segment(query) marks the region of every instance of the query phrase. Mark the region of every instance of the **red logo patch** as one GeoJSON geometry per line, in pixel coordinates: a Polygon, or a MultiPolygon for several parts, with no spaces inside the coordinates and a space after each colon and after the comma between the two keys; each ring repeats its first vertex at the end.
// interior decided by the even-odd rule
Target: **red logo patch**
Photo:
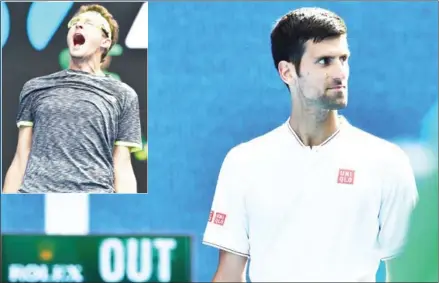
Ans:
{"type": "Polygon", "coordinates": [[[215,216],[214,223],[219,225],[223,226],[227,215],[222,213],[217,212],[215,216]]]}
{"type": "Polygon", "coordinates": [[[353,184],[354,182],[355,172],[354,170],[340,169],[339,171],[338,178],[337,182],[340,184],[353,184]]]}
{"type": "Polygon", "coordinates": [[[213,217],[214,213],[213,209],[212,211],[211,209],[209,216],[208,222],[212,222],[213,217]]]}

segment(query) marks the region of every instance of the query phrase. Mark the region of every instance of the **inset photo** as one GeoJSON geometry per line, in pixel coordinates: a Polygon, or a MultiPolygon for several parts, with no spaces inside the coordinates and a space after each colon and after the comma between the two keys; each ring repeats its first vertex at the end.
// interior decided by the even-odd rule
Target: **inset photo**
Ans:
{"type": "Polygon", "coordinates": [[[147,193],[147,60],[148,38],[148,2],[109,2],[97,4],[82,2],[1,2],[2,40],[2,193],[147,193]]]}

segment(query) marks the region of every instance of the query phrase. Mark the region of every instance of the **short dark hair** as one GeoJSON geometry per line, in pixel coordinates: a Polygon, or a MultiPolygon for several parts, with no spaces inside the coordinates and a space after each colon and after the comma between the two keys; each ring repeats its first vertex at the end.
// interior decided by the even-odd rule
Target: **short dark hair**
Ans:
{"type": "Polygon", "coordinates": [[[330,11],[320,8],[299,8],[288,13],[279,19],[276,23],[271,33],[271,46],[272,56],[277,70],[279,62],[283,60],[294,64],[297,73],[300,77],[300,65],[302,57],[305,51],[305,44],[309,39],[315,42],[319,42],[327,38],[339,36],[347,33],[347,28],[344,21],[341,17],[330,11]]]}

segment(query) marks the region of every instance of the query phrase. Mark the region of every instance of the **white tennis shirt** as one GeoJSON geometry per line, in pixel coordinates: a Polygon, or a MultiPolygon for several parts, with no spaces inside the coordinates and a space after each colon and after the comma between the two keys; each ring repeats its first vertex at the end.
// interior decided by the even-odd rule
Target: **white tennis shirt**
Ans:
{"type": "Polygon", "coordinates": [[[305,281],[350,282],[361,281],[374,282],[380,261],[395,256],[403,247],[411,213],[418,197],[414,175],[407,156],[398,146],[360,130],[344,120],[339,130],[321,145],[312,148],[304,146],[289,125],[288,121],[271,132],[235,147],[227,154],[220,172],[203,243],[250,258],[250,281],[305,281]]]}

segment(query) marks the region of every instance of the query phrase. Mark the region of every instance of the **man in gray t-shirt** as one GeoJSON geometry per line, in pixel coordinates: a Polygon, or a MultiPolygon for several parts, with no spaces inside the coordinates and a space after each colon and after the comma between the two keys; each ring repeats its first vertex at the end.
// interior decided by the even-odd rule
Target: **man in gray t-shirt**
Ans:
{"type": "Polygon", "coordinates": [[[20,97],[20,103],[17,121],[18,126],[33,125],[32,147],[20,192],[113,192],[113,145],[124,145],[136,148],[140,147],[141,141],[138,99],[137,94],[127,85],[109,77],[99,77],[79,71],[67,70],[43,77],[36,78],[26,83],[20,97]]]}
{"type": "Polygon", "coordinates": [[[19,132],[17,151],[5,179],[4,192],[37,193],[62,192],[70,193],[74,192],[91,193],[136,192],[136,183],[129,153],[141,149],[141,132],[138,99],[136,92],[126,84],[103,74],[100,68],[100,64],[118,37],[118,29],[117,24],[105,8],[99,5],[83,5],[75,17],[69,23],[69,32],[67,37],[71,58],[70,69],[32,79],[25,84],[21,93],[17,121],[19,132]]]}

